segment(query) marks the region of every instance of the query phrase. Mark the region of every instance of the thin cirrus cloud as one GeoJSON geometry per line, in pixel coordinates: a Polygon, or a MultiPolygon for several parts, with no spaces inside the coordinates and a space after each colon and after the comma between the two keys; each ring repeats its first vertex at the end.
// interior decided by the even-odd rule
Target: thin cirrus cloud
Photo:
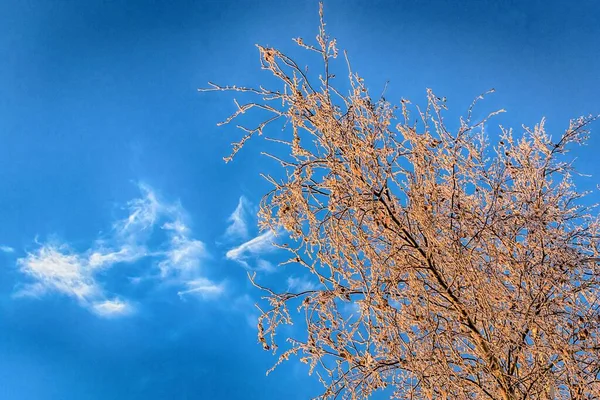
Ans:
{"type": "MultiPolygon", "coordinates": [[[[15,297],[40,297],[49,292],[55,292],[75,298],[82,305],[101,316],[112,316],[121,315],[129,312],[131,308],[126,302],[116,299],[107,299],[103,289],[94,277],[95,273],[103,264],[91,262],[92,256],[74,253],[66,244],[43,244],[37,251],[17,260],[20,271],[34,280],[35,282],[27,284],[15,294],[15,297]]],[[[96,256],[99,253],[91,253],[96,256]]]]}
{"type": "Polygon", "coordinates": [[[6,245],[0,245],[0,251],[6,253],[14,253],[15,249],[11,247],[6,245]]]}
{"type": "Polygon", "coordinates": [[[20,296],[39,296],[49,291],[56,291],[73,297],[83,302],[90,298],[99,297],[102,291],[93,276],[95,267],[89,261],[89,257],[75,253],[65,244],[43,244],[37,251],[17,260],[17,264],[21,272],[34,279],[35,283],[28,284],[16,294],[20,296]]]}
{"type": "Polygon", "coordinates": [[[256,263],[258,269],[262,269],[268,272],[273,267],[270,263],[260,258],[259,256],[275,251],[277,248],[273,244],[275,239],[275,235],[273,231],[269,230],[260,235],[233,248],[226,252],[226,258],[239,263],[248,269],[257,269],[250,266],[249,261],[256,263]]]}
{"type": "Polygon", "coordinates": [[[316,283],[309,280],[303,277],[288,277],[287,281],[288,287],[288,291],[292,291],[303,292],[307,291],[316,290],[318,287],[316,283]]]}
{"type": "Polygon", "coordinates": [[[188,293],[200,278],[207,288],[213,285],[221,290],[212,290],[213,297],[223,292],[222,287],[200,276],[200,265],[207,252],[203,243],[191,237],[191,231],[185,223],[185,212],[180,204],[170,204],[159,200],[153,189],[146,184],[138,184],[142,196],[127,202],[128,216],[112,223],[112,229],[109,237],[96,240],[90,248],[84,251],[77,252],[66,243],[48,242],[39,244],[38,248],[17,260],[18,269],[31,280],[14,293],[16,297],[38,297],[52,292],[72,297],[89,310],[100,316],[105,317],[129,314],[134,311],[132,304],[116,295],[107,293],[102,284],[98,279],[98,272],[107,270],[117,264],[125,263],[130,264],[145,258],[151,258],[160,271],[160,279],[166,279],[188,288],[188,293]],[[169,239],[156,249],[148,248],[147,243],[159,223],[169,239]]]}
{"type": "Polygon", "coordinates": [[[219,296],[224,293],[225,288],[223,283],[217,284],[205,278],[199,278],[185,282],[187,289],[179,291],[178,294],[182,299],[187,296],[190,295],[198,296],[204,299],[214,298],[219,296]]]}
{"type": "Polygon", "coordinates": [[[133,311],[131,305],[127,302],[123,301],[119,299],[114,299],[112,300],[107,300],[103,301],[95,302],[92,307],[93,311],[97,314],[104,317],[111,317],[117,315],[123,315],[128,314],[133,311]]]}
{"type": "MultiPolygon", "coordinates": [[[[275,269],[271,263],[260,256],[277,250],[273,245],[275,238],[275,233],[269,230],[235,247],[229,249],[225,255],[226,259],[237,262],[245,268],[251,270],[266,272],[273,272],[275,269]]],[[[241,195],[237,206],[228,219],[229,224],[224,235],[226,239],[244,239],[248,237],[248,216],[251,205],[245,197],[241,195]]]]}
{"type": "Polygon", "coordinates": [[[248,236],[248,228],[247,219],[248,209],[250,205],[248,201],[244,196],[240,196],[237,207],[229,217],[228,219],[229,225],[226,230],[225,235],[226,238],[237,238],[246,239],[248,236]]]}
{"type": "Polygon", "coordinates": [[[176,276],[181,276],[185,278],[189,278],[194,276],[200,268],[200,261],[206,257],[207,251],[203,242],[190,238],[190,230],[181,220],[177,220],[163,224],[162,229],[168,233],[170,243],[168,250],[163,253],[165,257],[158,265],[160,269],[161,277],[176,276]]]}
{"type": "Polygon", "coordinates": [[[257,328],[258,319],[259,317],[258,313],[258,309],[255,305],[255,302],[247,293],[234,299],[231,303],[231,309],[236,312],[243,315],[249,328],[253,329],[253,330],[257,328]]]}

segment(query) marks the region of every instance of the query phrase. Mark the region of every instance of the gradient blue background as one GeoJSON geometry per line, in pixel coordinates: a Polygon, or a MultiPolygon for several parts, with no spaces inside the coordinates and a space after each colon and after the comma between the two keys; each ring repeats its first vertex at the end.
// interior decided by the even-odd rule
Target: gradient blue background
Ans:
{"type": "MultiPolygon", "coordinates": [[[[265,377],[275,358],[262,351],[243,314],[226,307],[230,300],[248,294],[254,300],[260,295],[247,284],[245,269],[226,259],[218,243],[241,194],[256,204],[268,186],[257,174],[274,166],[257,155],[262,141],[254,141],[228,166],[222,160],[240,134],[233,127],[217,128],[214,124],[234,109],[231,96],[196,92],[209,81],[246,85],[259,84],[267,75],[259,69],[256,43],[280,47],[307,62],[319,61],[296,50],[290,38],[301,36],[308,42],[317,32],[317,1],[82,1],[3,0],[0,7],[0,244],[14,248],[14,253],[0,253],[0,399],[34,400],[151,399],[305,399],[317,394],[321,385],[294,361],[265,377]],[[212,278],[231,281],[224,301],[180,300],[174,291],[159,291],[136,298],[133,292],[127,295],[139,305],[132,315],[109,319],[97,316],[68,297],[50,293],[40,298],[14,298],[15,287],[26,280],[15,261],[36,247],[35,238],[60,237],[75,248],[87,246],[114,221],[114,207],[140,195],[135,182],[145,181],[167,199],[179,200],[189,215],[195,236],[208,245],[212,258],[203,267],[212,278]]],[[[532,126],[546,115],[551,133],[565,129],[570,118],[600,111],[600,24],[600,3],[593,1],[330,1],[324,4],[329,31],[349,53],[354,69],[364,77],[375,94],[390,80],[386,98],[396,103],[402,96],[422,105],[426,86],[447,97],[451,116],[461,114],[476,95],[492,87],[498,91],[481,107],[482,112],[502,107],[509,111],[495,121],[518,129],[522,123],[532,126]]],[[[575,149],[578,169],[595,176],[577,179],[582,188],[593,189],[600,180],[600,140],[596,133],[586,147],[575,149]]],[[[287,279],[285,270],[270,279],[287,279]]],[[[119,277],[107,274],[105,284],[119,277]]],[[[490,124],[491,137],[498,131],[490,124]]]]}

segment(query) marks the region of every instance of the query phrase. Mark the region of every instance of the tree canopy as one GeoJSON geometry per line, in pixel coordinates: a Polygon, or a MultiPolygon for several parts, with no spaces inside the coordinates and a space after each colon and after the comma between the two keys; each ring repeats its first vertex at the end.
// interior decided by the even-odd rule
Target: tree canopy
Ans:
{"type": "Polygon", "coordinates": [[[287,232],[294,244],[282,246],[292,253],[289,262],[300,264],[318,279],[318,287],[298,292],[278,292],[263,286],[252,276],[253,283],[264,291],[268,303],[258,323],[258,336],[265,349],[277,351],[275,335],[281,325],[293,322],[292,306],[304,311],[307,326],[305,338],[288,338],[289,344],[279,363],[295,354],[318,375],[325,386],[323,398],[364,398],[380,388],[393,388],[395,398],[462,399],[590,399],[600,395],[600,220],[594,206],[585,206],[571,179],[574,172],[567,154],[569,148],[586,140],[592,115],[572,120],[565,132],[553,139],[546,131],[544,121],[518,135],[500,126],[501,136],[490,141],[485,128],[490,119],[502,109],[476,121],[472,111],[483,95],[478,97],[453,130],[443,121],[447,103],[428,89],[426,108],[414,107],[404,98],[397,107],[382,97],[372,98],[363,79],[348,66],[348,93],[335,87],[329,64],[338,56],[336,41],[326,34],[321,7],[321,25],[314,45],[295,38],[297,45],[322,56],[321,75],[316,79],[278,49],[259,46],[262,68],[271,72],[282,84],[275,89],[212,85],[206,90],[246,92],[257,95],[258,101],[237,105],[237,111],[223,123],[228,123],[251,109],[260,109],[271,114],[255,128],[240,127],[246,132],[227,161],[254,135],[262,135],[268,126],[278,121],[286,123],[285,138],[264,138],[280,144],[282,150],[268,153],[284,171],[283,177],[264,176],[274,187],[262,200],[260,214],[261,228],[287,232]],[[346,311],[348,303],[358,306],[354,317],[349,319],[346,311]]]}

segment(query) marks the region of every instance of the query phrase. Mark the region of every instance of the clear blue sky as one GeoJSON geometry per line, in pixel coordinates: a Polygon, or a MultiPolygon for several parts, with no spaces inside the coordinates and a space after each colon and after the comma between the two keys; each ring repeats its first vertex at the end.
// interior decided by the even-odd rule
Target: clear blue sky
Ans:
{"type": "MultiPolygon", "coordinates": [[[[305,399],[318,393],[319,383],[306,376],[306,366],[289,363],[266,378],[264,373],[276,359],[261,350],[252,325],[256,313],[252,305],[260,295],[247,283],[246,270],[256,269],[261,279],[283,288],[305,284],[303,272],[290,268],[273,271],[272,265],[281,257],[256,230],[255,207],[268,186],[257,174],[274,166],[257,155],[261,142],[254,141],[228,166],[222,160],[240,133],[232,127],[218,128],[214,124],[234,109],[231,96],[196,92],[209,81],[250,85],[262,82],[255,42],[283,48],[297,54],[290,37],[315,37],[317,24],[317,1],[188,1],[4,0],[0,8],[0,399],[36,400],[159,399],[305,399]]],[[[465,109],[476,95],[494,86],[497,91],[481,110],[508,109],[496,122],[508,126],[533,125],[546,115],[552,133],[566,128],[569,118],[600,111],[600,24],[600,4],[595,1],[328,1],[324,4],[329,31],[349,53],[355,70],[362,74],[376,94],[389,79],[388,99],[397,102],[402,96],[422,104],[427,86],[447,98],[453,114],[465,109]]],[[[592,189],[600,179],[598,132],[585,147],[574,150],[579,168],[595,177],[578,179],[582,187],[592,189]]],[[[301,64],[318,60],[304,57],[301,64]]]]}

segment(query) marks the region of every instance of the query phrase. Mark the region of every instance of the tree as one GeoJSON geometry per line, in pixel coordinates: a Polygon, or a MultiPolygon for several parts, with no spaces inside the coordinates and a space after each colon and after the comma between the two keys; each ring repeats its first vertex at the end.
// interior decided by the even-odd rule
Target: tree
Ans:
{"type": "Polygon", "coordinates": [[[544,120],[518,137],[502,126],[499,141],[491,145],[483,125],[500,110],[477,122],[472,119],[473,108],[484,95],[477,97],[454,131],[444,123],[445,102],[428,89],[426,109],[416,108],[418,121],[413,120],[410,103],[403,99],[398,108],[382,98],[372,99],[362,79],[349,68],[349,94],[335,89],[329,65],[337,55],[336,41],[326,35],[322,9],[320,29],[314,46],[295,38],[297,45],[322,56],[324,70],[316,85],[297,63],[277,49],[259,46],[262,67],[281,81],[282,89],[251,88],[211,84],[207,91],[238,91],[258,95],[262,100],[241,104],[225,124],[251,109],[262,109],[271,115],[255,128],[241,128],[246,132],[227,161],[251,138],[276,121],[286,121],[290,138],[266,138],[283,146],[284,151],[269,155],[286,171],[282,179],[264,175],[274,187],[261,201],[260,227],[287,232],[295,245],[283,246],[293,254],[289,261],[303,266],[319,280],[318,289],[280,293],[252,282],[265,291],[270,308],[263,312],[258,324],[259,338],[266,350],[276,350],[275,334],[281,325],[293,322],[290,305],[305,311],[307,328],[305,339],[288,339],[289,345],[277,364],[295,354],[318,374],[325,387],[324,398],[364,398],[380,388],[392,387],[396,398],[459,399],[588,399],[600,397],[600,221],[593,206],[583,206],[572,180],[573,166],[565,156],[570,145],[584,143],[593,116],[572,120],[567,130],[554,142],[544,128],[544,120]],[[359,312],[350,320],[344,310],[348,303],[357,304],[359,312]]]}

